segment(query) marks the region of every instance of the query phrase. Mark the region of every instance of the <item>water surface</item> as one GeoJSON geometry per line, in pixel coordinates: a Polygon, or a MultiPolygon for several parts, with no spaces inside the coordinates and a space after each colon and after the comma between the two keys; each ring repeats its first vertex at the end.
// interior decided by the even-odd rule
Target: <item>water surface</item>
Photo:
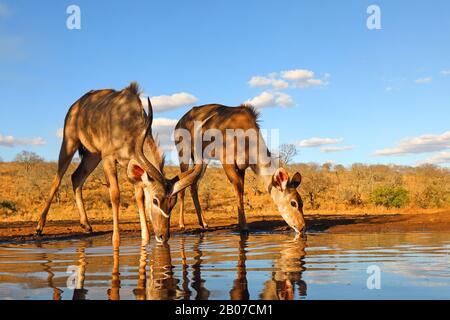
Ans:
{"type": "Polygon", "coordinates": [[[252,233],[247,238],[237,233],[222,232],[199,235],[184,235],[174,236],[167,245],[150,244],[142,247],[137,236],[123,236],[120,250],[113,250],[108,236],[52,242],[0,245],[0,299],[224,299],[450,299],[450,237],[449,233],[355,234],[339,234],[323,233],[309,234],[306,240],[294,239],[292,233],[252,233]],[[368,289],[367,280],[371,276],[367,271],[372,265],[380,270],[380,289],[368,289]]]}

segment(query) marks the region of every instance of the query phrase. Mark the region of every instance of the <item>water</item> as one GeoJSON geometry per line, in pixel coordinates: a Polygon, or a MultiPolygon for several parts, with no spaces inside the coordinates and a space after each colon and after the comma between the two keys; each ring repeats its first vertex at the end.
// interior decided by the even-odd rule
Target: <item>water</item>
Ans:
{"type": "MultiPolygon", "coordinates": [[[[166,246],[153,243],[141,248],[139,238],[134,236],[123,236],[120,251],[112,249],[109,237],[53,242],[0,245],[0,299],[217,299],[450,299],[450,237],[449,233],[355,234],[337,234],[325,233],[309,234],[307,240],[293,239],[292,233],[252,233],[246,238],[236,233],[216,233],[201,235],[186,235],[174,236],[166,246]],[[366,272],[371,265],[380,270],[380,289],[368,289],[367,279],[373,275],[366,272]]],[[[378,282],[369,281],[372,285],[378,282]]]]}

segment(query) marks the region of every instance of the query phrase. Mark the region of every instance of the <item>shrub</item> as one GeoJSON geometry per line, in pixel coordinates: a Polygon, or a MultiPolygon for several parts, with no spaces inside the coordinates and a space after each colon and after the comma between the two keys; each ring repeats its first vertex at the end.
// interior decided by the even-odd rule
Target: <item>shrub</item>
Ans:
{"type": "Polygon", "coordinates": [[[424,208],[441,208],[446,206],[446,196],[445,191],[434,186],[427,186],[422,192],[417,194],[415,198],[415,201],[419,207],[424,208]]]}
{"type": "Polygon", "coordinates": [[[370,199],[372,203],[378,206],[383,206],[387,208],[393,207],[398,208],[404,207],[408,201],[408,191],[402,187],[383,186],[376,189],[371,193],[370,199]]]}
{"type": "Polygon", "coordinates": [[[6,209],[15,212],[17,212],[17,208],[15,203],[11,201],[3,200],[5,201],[0,201],[0,208],[6,209]]]}

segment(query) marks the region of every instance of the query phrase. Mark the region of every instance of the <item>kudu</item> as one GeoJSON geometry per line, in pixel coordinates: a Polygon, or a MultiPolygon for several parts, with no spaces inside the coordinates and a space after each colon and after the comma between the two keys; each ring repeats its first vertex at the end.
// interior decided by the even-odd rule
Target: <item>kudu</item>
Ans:
{"type": "MultiPolygon", "coordinates": [[[[290,178],[288,173],[284,168],[280,168],[268,149],[260,131],[258,123],[258,113],[252,106],[244,105],[237,107],[229,107],[216,104],[212,104],[193,108],[180,119],[175,128],[175,137],[180,163],[181,172],[188,172],[190,161],[194,159],[194,152],[187,154],[186,150],[193,151],[201,146],[203,158],[219,160],[229,180],[232,184],[238,199],[238,214],[239,224],[242,231],[248,231],[244,210],[244,190],[245,170],[250,167],[257,175],[262,177],[267,191],[277,206],[280,213],[289,226],[293,228],[297,233],[302,233],[305,227],[305,223],[303,215],[303,202],[297,190],[302,180],[300,173],[296,173],[290,178]],[[199,146],[197,139],[191,139],[190,146],[188,141],[183,142],[186,130],[192,137],[196,133],[195,124],[203,121],[200,131],[204,134],[199,146]],[[253,132],[257,141],[251,140],[251,134],[246,136],[247,132],[253,132]],[[239,132],[244,134],[244,139],[239,138],[239,132]],[[268,162],[263,158],[270,158],[268,162]],[[214,142],[215,146],[211,147],[214,142]]],[[[206,165],[201,174],[191,186],[191,193],[197,214],[199,223],[204,228],[208,228],[202,213],[198,195],[198,184],[206,169],[206,165]]],[[[184,229],[184,201],[185,191],[180,192],[180,218],[179,222],[180,228],[184,229]]]]}
{"type": "Polygon", "coordinates": [[[117,244],[120,240],[119,231],[119,211],[120,193],[116,166],[118,164],[127,169],[127,176],[134,185],[136,199],[140,217],[142,239],[148,241],[149,234],[145,212],[149,214],[157,241],[167,241],[170,235],[170,214],[177,200],[177,194],[194,182],[203,169],[201,164],[196,165],[193,169],[183,173],[172,179],[166,179],[164,175],[164,161],[159,149],[152,136],[151,128],[153,115],[150,98],[148,115],[146,115],[141,102],[139,88],[137,84],[133,82],[126,88],[120,91],[108,89],[88,92],[72,105],[65,119],[63,140],[60,152],[57,173],[51,186],[51,191],[39,221],[36,232],[39,237],[42,233],[53,198],[60,185],[63,176],[67,170],[76,151],[80,150],[81,162],[72,176],[73,187],[80,216],[80,225],[88,232],[92,232],[83,203],[82,192],[83,185],[88,177],[98,165],[102,161],[112,203],[113,221],[113,242],[117,244]]]}

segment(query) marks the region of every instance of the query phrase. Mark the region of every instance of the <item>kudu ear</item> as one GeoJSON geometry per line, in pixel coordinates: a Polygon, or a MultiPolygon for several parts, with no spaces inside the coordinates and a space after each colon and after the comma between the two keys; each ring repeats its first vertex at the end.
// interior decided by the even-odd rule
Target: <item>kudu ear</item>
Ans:
{"type": "Polygon", "coordinates": [[[145,171],[138,163],[137,161],[133,160],[131,160],[128,165],[127,171],[127,175],[131,181],[132,180],[135,183],[144,182],[148,182],[149,180],[148,174],[145,171]]]}
{"type": "Polygon", "coordinates": [[[272,183],[274,187],[283,192],[286,190],[287,185],[289,181],[289,175],[287,171],[283,168],[279,168],[275,173],[272,178],[272,183]]]}
{"type": "Polygon", "coordinates": [[[295,189],[299,187],[302,181],[302,175],[298,172],[297,171],[291,179],[289,185],[291,186],[289,187],[295,188],[295,189]]]}

